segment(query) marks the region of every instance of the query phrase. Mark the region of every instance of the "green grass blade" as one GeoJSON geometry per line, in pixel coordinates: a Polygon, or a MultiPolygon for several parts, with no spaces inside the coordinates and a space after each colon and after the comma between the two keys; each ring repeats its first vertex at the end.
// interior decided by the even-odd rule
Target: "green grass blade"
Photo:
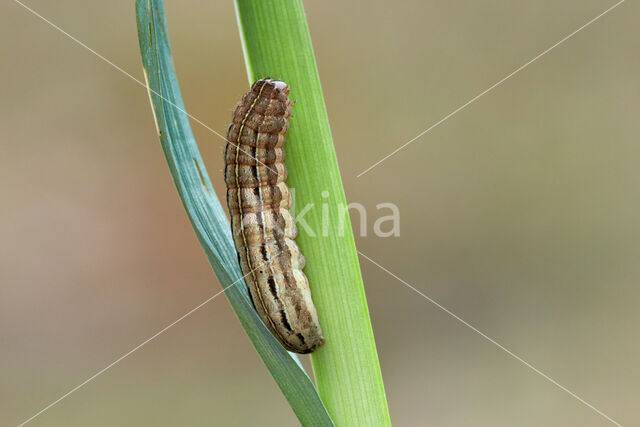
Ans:
{"type": "Polygon", "coordinates": [[[292,109],[293,116],[285,145],[288,185],[295,190],[295,204],[298,212],[309,204],[315,205],[304,217],[315,236],[299,223],[297,242],[308,261],[305,269],[326,341],[325,345],[311,355],[316,382],[321,396],[334,421],[339,426],[382,426],[390,424],[388,410],[351,227],[344,211],[346,204],[314,56],[303,7],[300,0],[274,0],[268,1],[236,0],[236,8],[249,78],[251,82],[264,77],[271,77],[285,81],[291,88],[290,98],[296,103],[292,109]],[[328,216],[323,223],[323,203],[328,207],[328,216]],[[340,231],[341,220],[345,222],[344,231],[340,231]],[[328,197],[323,196],[323,191],[328,191],[328,197]]]}
{"type": "Polygon", "coordinates": [[[303,425],[316,426],[334,426],[310,379],[301,367],[298,360],[291,355],[276,341],[257,315],[247,296],[226,216],[219,203],[206,172],[188,122],[171,58],[162,0],[137,0],[136,6],[139,40],[144,70],[161,144],[180,197],[194,229],[210,263],[234,311],[257,351],[303,425]]]}

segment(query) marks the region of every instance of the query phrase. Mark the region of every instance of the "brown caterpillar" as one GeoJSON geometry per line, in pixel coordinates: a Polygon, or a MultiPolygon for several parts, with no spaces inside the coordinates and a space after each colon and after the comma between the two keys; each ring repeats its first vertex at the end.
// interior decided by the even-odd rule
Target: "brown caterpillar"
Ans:
{"type": "Polygon", "coordinates": [[[284,82],[267,78],[256,81],[234,109],[232,119],[227,131],[227,143],[225,151],[225,181],[227,185],[227,201],[231,217],[232,233],[240,265],[255,309],[272,333],[287,350],[299,353],[310,353],[323,344],[324,340],[311,297],[308,281],[302,270],[305,264],[305,259],[294,240],[297,231],[289,209],[291,202],[289,189],[285,183],[287,172],[283,163],[284,153],[282,148],[285,134],[289,127],[288,119],[291,115],[288,86],[284,82]]]}

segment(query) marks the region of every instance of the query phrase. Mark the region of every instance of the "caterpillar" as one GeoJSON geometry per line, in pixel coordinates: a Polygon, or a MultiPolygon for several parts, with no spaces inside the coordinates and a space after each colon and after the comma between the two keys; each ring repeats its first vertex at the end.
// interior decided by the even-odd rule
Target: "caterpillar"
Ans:
{"type": "Polygon", "coordinates": [[[324,343],[315,308],[311,296],[308,280],[302,270],[305,265],[305,259],[294,240],[297,234],[295,223],[289,211],[291,196],[285,181],[287,176],[283,150],[284,136],[288,129],[291,114],[288,85],[282,81],[265,78],[255,82],[234,108],[231,122],[228,127],[224,174],[227,187],[227,202],[231,218],[232,235],[251,300],[258,314],[275,337],[287,350],[303,354],[312,352],[324,343]]]}

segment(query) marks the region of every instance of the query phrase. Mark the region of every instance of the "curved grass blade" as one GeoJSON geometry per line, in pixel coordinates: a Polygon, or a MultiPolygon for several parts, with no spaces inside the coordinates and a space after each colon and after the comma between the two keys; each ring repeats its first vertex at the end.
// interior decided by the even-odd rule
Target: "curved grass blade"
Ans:
{"type": "Polygon", "coordinates": [[[289,354],[273,337],[256,313],[247,296],[226,216],[219,203],[205,169],[188,122],[171,58],[162,0],[136,0],[136,8],[139,40],[144,70],[151,103],[161,144],[181,200],[198,238],[219,281],[225,290],[225,294],[248,336],[302,424],[312,426],[330,426],[334,425],[308,376],[299,364],[298,359],[289,354]]]}
{"type": "Polygon", "coordinates": [[[287,184],[295,191],[296,213],[312,205],[303,218],[308,227],[298,226],[299,234],[296,241],[308,262],[305,268],[326,343],[310,355],[317,386],[323,401],[337,425],[390,426],[390,419],[351,226],[346,213],[346,200],[342,185],[308,27],[301,0],[235,0],[237,15],[249,79],[253,81],[267,76],[285,81],[290,86],[290,97],[295,103],[286,145],[287,184]]]}

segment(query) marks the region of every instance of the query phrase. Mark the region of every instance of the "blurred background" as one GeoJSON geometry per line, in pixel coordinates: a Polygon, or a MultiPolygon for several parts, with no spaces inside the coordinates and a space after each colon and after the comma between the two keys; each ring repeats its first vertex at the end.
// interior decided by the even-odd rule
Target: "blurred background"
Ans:
{"type": "MultiPolygon", "coordinates": [[[[334,0],[305,4],[348,201],[363,203],[370,211],[369,236],[356,238],[360,250],[623,425],[640,425],[640,345],[636,328],[640,321],[640,185],[640,120],[640,35],[637,3],[624,3],[361,178],[357,174],[614,4],[598,0],[569,1],[345,2],[334,0]],[[380,239],[372,234],[376,203],[395,202],[401,210],[401,237],[380,239]]],[[[206,299],[220,290],[179,202],[157,139],[145,89],[10,0],[0,4],[1,97],[0,216],[0,425],[17,425],[206,299]]],[[[605,426],[611,423],[361,257],[361,263],[392,419],[396,426],[605,426]]],[[[243,332],[224,297],[217,298],[34,420],[33,426],[297,425],[296,419],[243,332]]],[[[248,86],[232,2],[187,0],[165,2],[175,65],[189,113],[223,133],[233,106],[248,86]]],[[[29,1],[29,6],[142,81],[133,2],[29,1]]],[[[195,123],[193,128],[219,196],[225,198],[221,171],[224,141],[195,123]]]]}

